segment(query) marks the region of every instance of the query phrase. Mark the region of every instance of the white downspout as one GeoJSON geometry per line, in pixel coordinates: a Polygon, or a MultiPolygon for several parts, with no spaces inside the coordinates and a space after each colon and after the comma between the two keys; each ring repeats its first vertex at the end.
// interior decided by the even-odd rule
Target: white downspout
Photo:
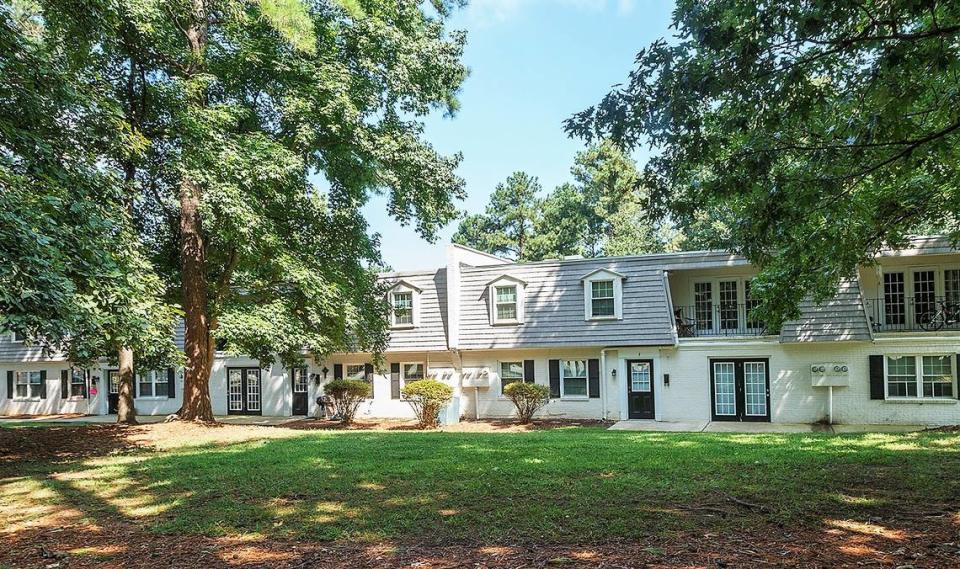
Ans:
{"type": "Polygon", "coordinates": [[[607,380],[605,361],[607,348],[602,348],[600,352],[600,387],[601,409],[601,420],[607,420],[607,408],[605,384],[607,380]]]}

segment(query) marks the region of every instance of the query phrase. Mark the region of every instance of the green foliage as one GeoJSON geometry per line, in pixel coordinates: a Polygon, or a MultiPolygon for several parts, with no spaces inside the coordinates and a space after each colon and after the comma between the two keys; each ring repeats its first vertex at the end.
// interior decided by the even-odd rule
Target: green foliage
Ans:
{"type": "Polygon", "coordinates": [[[960,84],[960,5],[954,2],[760,3],[753,0],[724,0],[707,3],[685,0],[678,3],[673,23],[678,35],[672,42],[659,40],[642,50],[627,83],[565,124],[571,135],[612,138],[629,148],[648,143],[654,152],[642,175],[660,215],[668,215],[688,229],[710,218],[716,236],[759,266],[764,319],[774,325],[798,315],[798,303],[810,293],[816,301],[831,297],[840,279],[851,276],[883,246],[902,246],[914,231],[943,231],[960,238],[958,180],[960,84]]]}
{"type": "Polygon", "coordinates": [[[340,415],[341,421],[344,425],[348,425],[352,423],[354,419],[358,408],[364,399],[369,397],[371,392],[371,386],[368,382],[361,380],[338,379],[327,383],[324,387],[324,392],[328,395],[333,398],[337,411],[340,415]]]}
{"type": "Polygon", "coordinates": [[[550,398],[550,392],[549,387],[533,383],[529,383],[522,381],[515,381],[503,388],[503,393],[507,396],[517,409],[518,419],[521,424],[529,424],[535,413],[547,404],[550,398]]]}
{"type": "Polygon", "coordinates": [[[475,214],[465,218],[452,238],[453,242],[467,245],[480,250],[522,261],[530,259],[530,242],[534,235],[534,226],[540,216],[541,198],[537,195],[543,190],[536,177],[518,171],[510,175],[505,182],[498,184],[491,197],[484,214],[475,214]]]}
{"type": "Polygon", "coordinates": [[[449,386],[437,380],[424,379],[406,384],[402,391],[404,398],[412,407],[417,418],[420,428],[431,428],[439,425],[439,417],[442,410],[451,400],[454,390],[449,386]]]}
{"type": "Polygon", "coordinates": [[[63,37],[48,32],[52,22],[38,17],[36,3],[18,2],[9,7],[0,7],[0,68],[0,246],[0,329],[21,332],[46,349],[66,352],[73,361],[87,363],[105,356],[115,358],[120,346],[137,350],[139,362],[155,368],[177,362],[172,331],[177,309],[161,300],[164,290],[134,232],[128,210],[129,199],[117,173],[103,167],[101,160],[114,144],[134,143],[119,125],[117,113],[109,98],[100,90],[90,66],[96,55],[80,50],[89,38],[85,32],[63,37]],[[79,50],[72,53],[64,44],[79,50]]]}

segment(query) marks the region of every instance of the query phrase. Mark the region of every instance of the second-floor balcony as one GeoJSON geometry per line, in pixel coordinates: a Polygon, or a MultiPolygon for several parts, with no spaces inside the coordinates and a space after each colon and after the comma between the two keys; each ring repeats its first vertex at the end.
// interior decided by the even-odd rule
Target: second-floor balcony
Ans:
{"type": "Polygon", "coordinates": [[[737,336],[761,336],[769,333],[762,321],[751,315],[754,304],[732,303],[703,303],[696,305],[675,307],[675,323],[678,337],[684,338],[737,336]]]}
{"type": "Polygon", "coordinates": [[[960,331],[960,298],[921,294],[912,296],[900,295],[891,295],[886,298],[864,299],[866,315],[874,332],[915,332],[960,331]]]}

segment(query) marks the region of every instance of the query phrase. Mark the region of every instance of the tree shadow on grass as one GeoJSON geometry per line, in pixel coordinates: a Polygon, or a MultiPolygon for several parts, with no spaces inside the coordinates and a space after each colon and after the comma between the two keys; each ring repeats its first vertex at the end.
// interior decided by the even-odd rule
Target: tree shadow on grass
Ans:
{"type": "Polygon", "coordinates": [[[404,548],[431,548],[426,557],[453,545],[463,554],[480,555],[483,548],[508,547],[527,552],[545,547],[552,552],[593,549],[602,556],[613,555],[613,543],[650,544],[652,557],[709,534],[716,538],[697,554],[758,550],[740,542],[747,537],[780,551],[855,560],[888,556],[894,550],[931,552],[957,530],[957,448],[943,444],[943,436],[760,436],[639,434],[626,437],[612,433],[553,431],[515,436],[442,433],[337,433],[149,455],[89,460],[64,472],[28,476],[56,496],[55,500],[107,532],[129,529],[161,544],[185,535],[191,539],[256,537],[263,548],[267,542],[355,542],[362,549],[385,543],[404,548]]]}

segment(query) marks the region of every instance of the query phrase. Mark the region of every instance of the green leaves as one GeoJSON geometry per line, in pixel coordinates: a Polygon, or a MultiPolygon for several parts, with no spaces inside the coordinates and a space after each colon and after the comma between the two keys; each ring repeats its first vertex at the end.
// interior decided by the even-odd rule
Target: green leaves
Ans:
{"type": "MultiPolygon", "coordinates": [[[[293,47],[305,53],[312,55],[316,53],[316,38],[313,21],[301,0],[258,0],[260,9],[263,16],[293,47]]],[[[359,12],[355,2],[345,1],[342,4],[349,4],[351,15],[359,12]]]]}
{"type": "Polygon", "coordinates": [[[629,148],[649,143],[654,151],[642,175],[654,202],[667,205],[660,214],[674,219],[690,231],[706,218],[722,221],[712,246],[725,245],[764,268],[766,320],[774,324],[796,315],[796,304],[808,293],[821,300],[831,295],[839,279],[850,276],[883,245],[902,245],[907,234],[923,229],[960,235],[957,219],[957,134],[960,130],[960,74],[960,7],[950,3],[925,4],[907,1],[852,3],[762,3],[746,0],[708,2],[680,1],[673,19],[679,35],[671,42],[657,41],[641,52],[626,85],[611,92],[599,103],[566,121],[567,132],[578,137],[611,137],[629,148]]]}

